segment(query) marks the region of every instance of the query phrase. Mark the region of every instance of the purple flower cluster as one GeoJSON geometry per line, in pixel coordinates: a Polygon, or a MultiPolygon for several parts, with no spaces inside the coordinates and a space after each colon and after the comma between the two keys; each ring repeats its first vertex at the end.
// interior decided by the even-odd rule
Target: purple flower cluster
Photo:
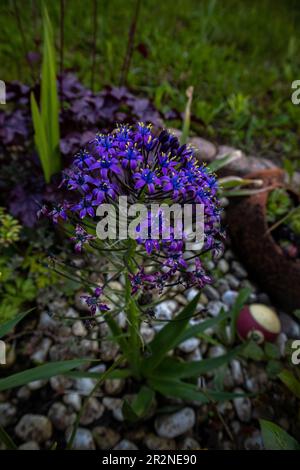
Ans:
{"type": "MultiPolygon", "coordinates": [[[[71,238],[75,243],[75,249],[79,251],[93,240],[93,248],[98,241],[91,233],[91,227],[95,226],[95,218],[96,208],[103,203],[117,203],[118,196],[127,196],[128,204],[142,203],[149,208],[152,204],[177,203],[180,207],[186,204],[202,204],[204,208],[204,244],[200,252],[185,253],[186,235],[183,231],[182,240],[175,236],[176,226],[172,226],[168,236],[159,238],[153,233],[149,213],[137,230],[144,234],[141,230],[143,223],[147,228],[148,238],[137,238],[134,267],[130,269],[129,277],[132,288],[132,294],[155,289],[161,293],[166,289],[175,286],[189,287],[194,286],[201,288],[212,280],[205,270],[200,258],[203,252],[211,251],[216,254],[222,245],[222,233],[220,229],[220,207],[217,195],[218,186],[215,176],[209,172],[205,166],[199,164],[191,148],[186,145],[181,145],[176,137],[165,130],[154,134],[150,125],[140,123],[134,128],[124,125],[120,125],[110,133],[96,135],[86,148],[75,155],[72,166],[64,172],[62,184],[70,191],[70,197],[61,205],[54,208],[50,214],[54,222],[69,220],[75,224],[75,236],[71,238]]],[[[105,305],[100,300],[102,288],[85,299],[92,312],[106,310],[105,305]]],[[[156,232],[161,229],[163,215],[159,211],[156,226],[156,232]]],[[[124,246],[124,240],[119,240],[120,247],[124,246]]]]}

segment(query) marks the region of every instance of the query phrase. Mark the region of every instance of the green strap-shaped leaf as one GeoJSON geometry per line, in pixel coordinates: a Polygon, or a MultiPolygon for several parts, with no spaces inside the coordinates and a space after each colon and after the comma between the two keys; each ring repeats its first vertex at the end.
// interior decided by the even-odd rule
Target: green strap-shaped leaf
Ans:
{"type": "Polygon", "coordinates": [[[170,397],[180,398],[184,400],[195,401],[203,403],[208,403],[211,401],[219,402],[217,401],[224,401],[233,399],[237,397],[246,396],[245,394],[215,391],[211,390],[198,390],[197,386],[192,384],[177,380],[172,379],[158,378],[150,378],[148,380],[149,386],[158,392],[165,396],[170,397]]]}
{"type": "Polygon", "coordinates": [[[295,396],[300,399],[300,382],[290,370],[284,369],[277,375],[280,379],[295,396]]]}
{"type": "Polygon", "coordinates": [[[186,378],[198,377],[201,375],[211,371],[226,364],[237,356],[241,352],[245,345],[243,345],[236,348],[228,353],[218,357],[214,358],[206,359],[199,361],[185,362],[181,362],[173,358],[165,358],[159,366],[155,371],[155,374],[160,375],[163,377],[175,377],[179,379],[186,378]]]}
{"type": "Polygon", "coordinates": [[[10,332],[22,319],[34,309],[30,309],[25,312],[20,313],[14,318],[6,322],[0,326],[0,338],[1,338],[10,332]]]}
{"type": "MultiPolygon", "coordinates": [[[[69,371],[62,374],[64,375],[71,378],[88,378],[95,379],[95,380],[99,379],[99,373],[94,372],[82,371],[69,371]]],[[[115,369],[110,372],[110,373],[108,377],[110,379],[124,379],[128,378],[132,376],[132,371],[129,369],[115,369]]]]}
{"type": "Polygon", "coordinates": [[[142,386],[140,390],[134,399],[130,404],[126,399],[124,402],[122,410],[123,410],[124,416],[127,420],[131,421],[135,421],[147,415],[148,412],[153,402],[155,395],[154,391],[148,387],[142,386]]]}
{"type": "Polygon", "coordinates": [[[265,420],[260,420],[263,441],[264,445],[267,450],[300,450],[300,444],[296,440],[280,427],[272,422],[265,420]]]}
{"type": "Polygon", "coordinates": [[[21,386],[23,385],[37,380],[48,379],[54,376],[63,374],[90,361],[89,359],[75,359],[66,361],[52,362],[23,371],[9,376],[5,378],[0,379],[0,391],[2,391],[21,386]]]}
{"type": "Polygon", "coordinates": [[[152,370],[160,364],[167,352],[176,346],[178,339],[196,310],[199,298],[198,294],[175,318],[164,326],[158,333],[149,345],[151,356],[144,360],[143,371],[146,375],[152,370]]]}
{"type": "Polygon", "coordinates": [[[1,425],[0,427],[0,439],[9,451],[10,450],[17,450],[17,446],[16,445],[12,439],[7,433],[1,425]]]}
{"type": "Polygon", "coordinates": [[[226,166],[230,163],[240,158],[240,155],[237,153],[230,153],[232,154],[227,154],[222,157],[218,159],[216,159],[208,164],[207,167],[211,172],[215,172],[222,168],[226,166]]]}
{"type": "Polygon", "coordinates": [[[187,339],[191,338],[201,334],[205,332],[205,330],[214,327],[229,316],[229,313],[225,312],[221,312],[217,317],[211,318],[200,323],[194,325],[185,329],[178,337],[175,346],[176,346],[187,339]]]}
{"type": "Polygon", "coordinates": [[[50,182],[51,172],[51,165],[49,155],[49,149],[45,130],[44,126],[39,109],[34,96],[33,91],[31,94],[31,108],[32,116],[34,131],[34,138],[43,170],[45,180],[48,184],[50,182]]]}
{"type": "Polygon", "coordinates": [[[59,104],[56,79],[56,63],[54,41],[52,28],[49,16],[46,8],[44,5],[43,18],[44,35],[43,56],[41,90],[41,115],[48,142],[50,149],[50,154],[51,174],[52,174],[60,170],[60,162],[58,150],[59,148],[59,104]]]}

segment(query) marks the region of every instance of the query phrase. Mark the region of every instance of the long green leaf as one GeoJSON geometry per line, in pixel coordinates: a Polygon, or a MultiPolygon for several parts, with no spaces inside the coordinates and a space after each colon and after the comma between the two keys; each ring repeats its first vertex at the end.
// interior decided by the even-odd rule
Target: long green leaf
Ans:
{"type": "Polygon", "coordinates": [[[17,446],[16,445],[12,439],[7,433],[1,425],[0,427],[0,439],[9,451],[10,450],[17,450],[17,446]]]}
{"type": "Polygon", "coordinates": [[[230,163],[240,158],[241,155],[237,153],[230,153],[232,154],[227,154],[222,157],[218,159],[216,159],[208,164],[207,167],[210,171],[215,172],[222,168],[226,166],[230,163]]]}
{"type": "MultiPolygon", "coordinates": [[[[99,379],[99,373],[94,372],[82,371],[68,371],[61,375],[64,375],[71,378],[88,378],[95,379],[95,380],[99,379]]],[[[112,379],[125,379],[131,376],[133,372],[129,369],[114,369],[116,370],[112,370],[107,378],[112,379]]]]}
{"type": "Polygon", "coordinates": [[[245,396],[245,394],[225,392],[221,392],[209,390],[202,391],[197,389],[195,385],[177,380],[170,380],[164,379],[152,378],[147,380],[151,387],[158,392],[167,397],[173,397],[191,401],[198,401],[202,403],[208,403],[211,401],[224,401],[233,399],[241,396],[245,396]]]}
{"type": "Polygon", "coordinates": [[[206,320],[200,323],[194,325],[185,329],[179,336],[174,347],[176,346],[187,339],[194,337],[201,334],[205,332],[205,330],[211,328],[215,326],[223,320],[227,318],[228,318],[229,314],[230,313],[224,312],[222,313],[221,313],[216,317],[206,320]]]}
{"type": "Polygon", "coordinates": [[[158,366],[165,356],[167,352],[176,346],[178,338],[185,328],[196,309],[199,298],[198,294],[176,317],[162,328],[149,345],[151,356],[143,360],[143,371],[146,375],[153,369],[158,366]]]}
{"type": "Polygon", "coordinates": [[[300,450],[300,444],[296,440],[280,427],[272,422],[265,420],[260,420],[261,430],[262,430],[262,434],[264,445],[267,450],[300,450]]]}
{"type": "Polygon", "coordinates": [[[300,382],[290,370],[284,369],[277,375],[280,379],[295,396],[300,399],[300,382]]]}
{"type": "Polygon", "coordinates": [[[221,356],[215,358],[205,359],[200,361],[184,362],[180,362],[173,358],[166,358],[155,371],[155,375],[156,374],[162,377],[175,377],[179,379],[183,378],[187,378],[198,377],[201,375],[211,371],[226,364],[237,356],[242,350],[244,347],[243,345],[234,349],[228,353],[221,356]]]}
{"type": "Polygon", "coordinates": [[[60,163],[58,151],[59,143],[59,104],[56,79],[56,64],[54,44],[53,33],[49,16],[46,7],[44,6],[43,16],[44,36],[43,61],[42,68],[41,97],[41,113],[42,119],[48,140],[50,149],[50,154],[51,174],[52,174],[60,170],[60,163]]]}
{"type": "Polygon", "coordinates": [[[126,399],[124,402],[122,410],[123,410],[124,416],[127,420],[131,421],[135,421],[147,415],[148,412],[153,402],[155,395],[154,391],[148,387],[142,386],[140,390],[134,400],[130,404],[126,399]]]}
{"type": "Polygon", "coordinates": [[[0,379],[0,391],[2,391],[21,386],[23,385],[37,380],[48,379],[54,376],[63,374],[68,371],[87,363],[90,360],[86,359],[75,359],[66,361],[52,362],[23,371],[9,376],[5,378],[0,379]]]}
{"type": "Polygon", "coordinates": [[[50,182],[51,172],[51,168],[49,156],[49,152],[45,129],[43,123],[39,109],[34,96],[33,91],[31,94],[31,108],[32,116],[34,131],[34,137],[39,156],[43,170],[45,180],[48,184],[50,182]]]}
{"type": "Polygon", "coordinates": [[[32,311],[35,309],[33,308],[21,313],[20,313],[14,318],[13,319],[6,322],[0,326],[0,338],[1,338],[10,332],[24,317],[32,311]]]}

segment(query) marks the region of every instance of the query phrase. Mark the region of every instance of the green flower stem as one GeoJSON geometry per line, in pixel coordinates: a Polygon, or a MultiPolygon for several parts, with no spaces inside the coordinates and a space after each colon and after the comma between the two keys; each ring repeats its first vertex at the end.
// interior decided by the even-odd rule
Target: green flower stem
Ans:
{"type": "Polygon", "coordinates": [[[135,240],[129,240],[128,250],[126,254],[126,259],[124,259],[127,269],[125,272],[126,279],[125,294],[125,312],[127,316],[128,322],[129,342],[130,354],[128,358],[134,376],[139,379],[141,375],[140,367],[141,357],[141,349],[142,345],[139,332],[140,322],[140,312],[135,300],[131,293],[131,285],[129,277],[129,273],[134,273],[136,269],[136,266],[134,262],[135,251],[137,246],[135,240]]]}

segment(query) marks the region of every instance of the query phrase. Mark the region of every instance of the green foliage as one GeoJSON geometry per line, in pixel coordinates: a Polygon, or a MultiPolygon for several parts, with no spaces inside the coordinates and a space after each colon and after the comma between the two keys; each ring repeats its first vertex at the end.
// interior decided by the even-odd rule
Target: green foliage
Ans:
{"type": "Polygon", "coordinates": [[[21,226],[16,219],[15,219],[9,214],[7,214],[4,208],[0,207],[0,247],[5,248],[14,243],[18,241],[20,236],[21,226]]]}
{"type": "MultiPolygon", "coordinates": [[[[192,122],[191,130],[238,146],[250,153],[279,156],[291,162],[294,169],[298,158],[298,128],[300,117],[300,106],[292,105],[290,83],[300,75],[299,55],[300,45],[298,30],[300,15],[297,1],[283,2],[252,0],[249,6],[238,0],[217,1],[207,0],[167,0],[159,3],[155,0],[149,0],[142,5],[136,36],[136,46],[143,45],[146,53],[141,53],[140,47],[135,47],[128,79],[129,86],[151,96],[162,111],[183,110],[185,105],[184,93],[188,86],[194,85],[193,112],[198,120],[192,122]]],[[[107,0],[99,4],[96,58],[97,70],[96,88],[100,90],[106,84],[118,85],[126,47],[124,32],[129,30],[134,4],[120,0],[107,0]]],[[[90,85],[92,27],[92,7],[79,0],[72,0],[72,8],[66,9],[64,35],[65,42],[64,55],[65,69],[75,70],[86,83],[90,85]]],[[[3,79],[7,81],[22,77],[25,81],[30,82],[30,71],[24,56],[24,50],[14,13],[13,2],[0,4],[0,62],[6,64],[3,79]]],[[[42,36],[43,24],[39,14],[32,17],[30,0],[18,1],[29,50],[35,50],[35,38],[42,36]]],[[[46,2],[58,39],[59,25],[59,1],[46,2]]]]}
{"type": "Polygon", "coordinates": [[[49,362],[46,364],[35,367],[0,379],[0,391],[2,391],[18,387],[37,380],[48,379],[54,376],[63,374],[71,370],[81,366],[89,362],[89,359],[74,359],[70,360],[55,362],[49,362]]]}
{"type": "Polygon", "coordinates": [[[298,210],[293,212],[288,221],[288,224],[293,232],[297,235],[300,235],[300,208],[299,206],[298,210]]]}
{"type": "Polygon", "coordinates": [[[2,251],[0,258],[0,295],[1,299],[0,306],[0,324],[10,319],[13,319],[23,305],[31,302],[35,299],[39,290],[56,283],[58,279],[54,271],[49,271],[43,261],[45,262],[45,255],[31,248],[27,249],[22,257],[10,248],[2,251]]]}
{"type": "Polygon", "coordinates": [[[56,80],[56,64],[53,33],[51,23],[45,6],[43,12],[43,26],[44,30],[43,45],[43,58],[41,84],[41,92],[40,111],[39,109],[34,94],[31,94],[31,107],[35,142],[43,170],[46,183],[49,183],[52,175],[59,171],[61,167],[59,149],[59,104],[56,80]]]}
{"type": "Polygon", "coordinates": [[[13,319],[8,321],[0,326],[0,338],[1,338],[7,334],[26,316],[34,309],[30,309],[25,312],[20,313],[13,319]]]}
{"type": "Polygon", "coordinates": [[[286,369],[283,369],[278,375],[278,377],[294,395],[295,396],[299,399],[300,399],[300,382],[294,373],[286,369]]]}
{"type": "Polygon", "coordinates": [[[264,445],[266,450],[300,450],[300,444],[296,440],[280,427],[270,421],[264,420],[260,420],[260,423],[264,445]]]}
{"type": "Polygon", "coordinates": [[[269,193],[267,204],[267,219],[269,223],[273,223],[285,216],[293,207],[292,201],[285,189],[281,188],[276,188],[269,193]]]}

